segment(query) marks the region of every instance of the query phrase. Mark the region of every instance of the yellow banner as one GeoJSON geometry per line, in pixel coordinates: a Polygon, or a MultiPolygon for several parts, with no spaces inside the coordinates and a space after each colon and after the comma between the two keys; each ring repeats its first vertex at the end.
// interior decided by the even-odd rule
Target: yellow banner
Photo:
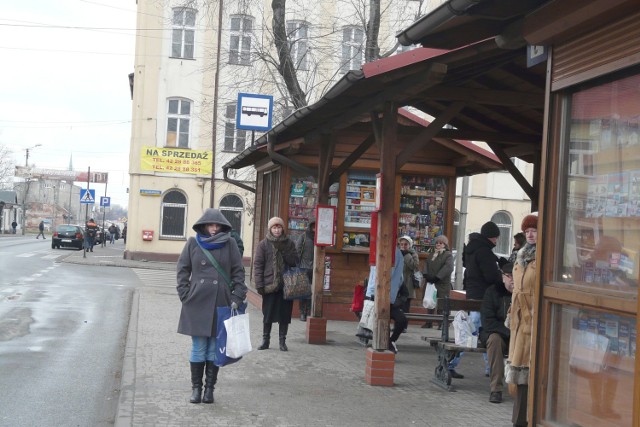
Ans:
{"type": "Polygon", "coordinates": [[[211,175],[212,169],[212,151],[171,148],[147,147],[142,146],[141,155],[141,170],[173,173],[177,173],[203,175],[211,175]]]}

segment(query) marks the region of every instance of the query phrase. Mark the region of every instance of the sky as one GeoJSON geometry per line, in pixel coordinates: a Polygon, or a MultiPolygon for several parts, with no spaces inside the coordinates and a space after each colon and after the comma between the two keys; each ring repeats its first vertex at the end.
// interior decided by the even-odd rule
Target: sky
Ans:
{"type": "MultiPolygon", "coordinates": [[[[136,0],[21,0],[3,3],[0,19],[0,53],[2,60],[0,71],[0,143],[12,151],[17,165],[25,165],[27,148],[29,152],[29,165],[46,169],[68,169],[71,158],[74,171],[109,172],[106,195],[111,197],[111,203],[126,207],[128,203],[129,176],[128,172],[132,106],[128,75],[134,71],[136,0]]],[[[105,196],[105,184],[93,184],[97,196],[105,196]]]]}

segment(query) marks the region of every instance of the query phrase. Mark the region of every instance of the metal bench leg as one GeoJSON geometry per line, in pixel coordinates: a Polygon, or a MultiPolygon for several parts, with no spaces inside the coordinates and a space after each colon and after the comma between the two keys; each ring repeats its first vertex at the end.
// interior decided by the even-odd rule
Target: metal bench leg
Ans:
{"type": "Polygon", "coordinates": [[[454,387],[451,384],[451,374],[448,368],[451,361],[456,357],[458,352],[444,349],[440,345],[437,347],[438,363],[435,369],[434,377],[431,382],[448,391],[455,391],[454,387]]]}

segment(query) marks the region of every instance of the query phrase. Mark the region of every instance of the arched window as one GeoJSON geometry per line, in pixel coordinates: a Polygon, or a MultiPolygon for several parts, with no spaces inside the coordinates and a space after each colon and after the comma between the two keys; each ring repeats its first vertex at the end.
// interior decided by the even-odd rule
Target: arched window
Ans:
{"type": "Polygon", "coordinates": [[[511,251],[512,227],[512,222],[510,214],[504,211],[499,211],[492,216],[491,221],[495,223],[500,230],[500,235],[498,238],[494,252],[497,254],[507,257],[510,255],[511,251]]]}
{"type": "Polygon", "coordinates": [[[244,206],[242,200],[237,196],[232,194],[224,196],[220,202],[220,211],[230,223],[233,229],[242,235],[242,214],[244,206]]]}
{"type": "Polygon", "coordinates": [[[163,197],[161,208],[161,221],[160,238],[169,239],[182,239],[186,238],[186,217],[187,201],[186,197],[181,191],[175,190],[170,190],[163,197]]]}

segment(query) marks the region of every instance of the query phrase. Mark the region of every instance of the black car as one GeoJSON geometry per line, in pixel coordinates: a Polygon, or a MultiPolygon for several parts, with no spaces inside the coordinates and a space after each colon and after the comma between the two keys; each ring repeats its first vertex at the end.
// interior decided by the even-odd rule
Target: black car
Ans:
{"type": "Polygon", "coordinates": [[[57,225],[54,230],[52,237],[52,241],[51,245],[52,249],[63,247],[74,247],[80,250],[83,248],[84,235],[81,227],[74,225],[57,225]]]}

